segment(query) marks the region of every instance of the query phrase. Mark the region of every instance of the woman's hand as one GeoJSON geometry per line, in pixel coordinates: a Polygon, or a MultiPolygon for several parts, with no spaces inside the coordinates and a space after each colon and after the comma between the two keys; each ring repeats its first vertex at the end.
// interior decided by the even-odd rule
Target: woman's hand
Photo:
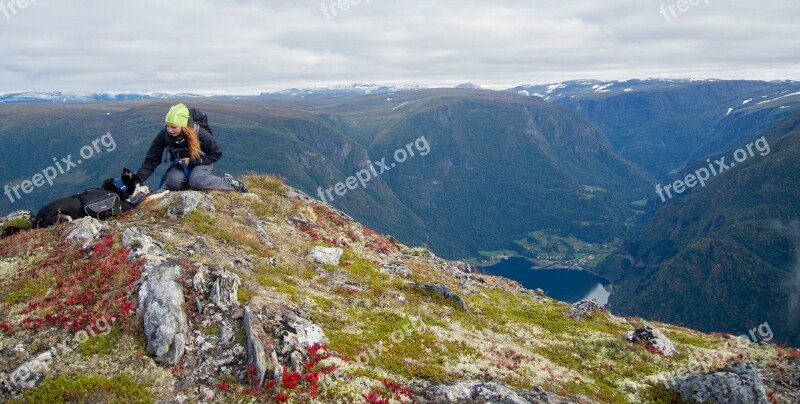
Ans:
{"type": "Polygon", "coordinates": [[[188,167],[190,160],[189,158],[184,158],[179,160],[179,164],[183,165],[188,167]]]}

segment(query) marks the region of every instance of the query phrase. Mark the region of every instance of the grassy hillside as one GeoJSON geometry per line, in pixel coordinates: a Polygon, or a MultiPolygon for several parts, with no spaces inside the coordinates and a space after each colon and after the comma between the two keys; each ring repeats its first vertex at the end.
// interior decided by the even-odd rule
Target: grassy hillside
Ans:
{"type": "Polygon", "coordinates": [[[677,396],[660,382],[691,373],[686,369],[713,371],[747,359],[764,368],[766,391],[773,397],[796,397],[787,385],[797,370],[797,352],[768,345],[738,344],[728,335],[707,335],[685,328],[597,311],[580,320],[568,317],[569,307],[502,278],[462,272],[464,265],[436,258],[427,250],[396,243],[326,206],[297,195],[274,177],[248,176],[253,194],[210,193],[215,214],[200,210],[170,220],[167,216],[176,202],[151,202],[106,225],[91,246],[81,248],[82,241],[63,240],[71,225],[27,232],[0,241],[0,314],[2,318],[0,375],[4,375],[63,340],[69,349],[58,348],[59,358],[47,366],[37,387],[22,392],[23,402],[96,401],[162,402],[174,400],[232,402],[291,400],[299,403],[314,397],[321,402],[372,402],[384,398],[410,403],[411,396],[424,403],[432,387],[470,381],[505,386],[512,391],[574,402],[664,402],[677,396]],[[157,265],[129,249],[156,244],[181,268],[176,280],[186,297],[180,308],[188,315],[187,350],[174,366],[158,365],[145,348],[148,339],[135,312],[138,286],[152,278],[157,265]],[[243,313],[245,309],[259,314],[266,308],[279,311],[262,316],[260,334],[269,353],[275,350],[284,374],[267,374],[268,387],[259,389],[247,351],[250,344],[243,313]],[[329,342],[326,347],[315,345],[298,359],[282,350],[281,334],[285,315],[305,318],[319,326],[329,342]],[[678,352],[670,358],[656,353],[643,344],[623,341],[622,333],[646,324],[658,327],[673,341],[678,352]],[[240,279],[233,304],[219,309],[206,292],[212,285],[200,286],[209,273],[240,279]],[[338,264],[317,264],[306,256],[310,248],[339,246],[344,252],[338,264]],[[115,315],[98,334],[82,340],[72,334],[102,315],[115,315]],[[464,305],[424,288],[426,284],[442,284],[463,299],[464,305]],[[130,232],[145,234],[153,241],[130,241],[130,232]],[[393,272],[387,267],[404,268],[408,273],[393,272]]]}

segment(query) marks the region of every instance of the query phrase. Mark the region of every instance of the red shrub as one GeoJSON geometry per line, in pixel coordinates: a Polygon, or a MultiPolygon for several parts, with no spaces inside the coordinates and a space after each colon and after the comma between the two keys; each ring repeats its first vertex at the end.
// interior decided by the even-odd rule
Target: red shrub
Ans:
{"type": "Polygon", "coordinates": [[[30,301],[21,314],[30,314],[20,324],[24,330],[35,330],[44,325],[66,327],[73,333],[82,330],[88,330],[100,321],[108,321],[129,316],[136,310],[136,291],[134,286],[142,275],[142,262],[127,262],[128,249],[122,247],[114,248],[114,234],[109,234],[97,242],[91,250],[86,251],[81,248],[72,251],[65,242],[61,242],[42,262],[38,268],[29,272],[27,276],[32,279],[44,275],[56,279],[55,289],[47,296],[30,301]]]}

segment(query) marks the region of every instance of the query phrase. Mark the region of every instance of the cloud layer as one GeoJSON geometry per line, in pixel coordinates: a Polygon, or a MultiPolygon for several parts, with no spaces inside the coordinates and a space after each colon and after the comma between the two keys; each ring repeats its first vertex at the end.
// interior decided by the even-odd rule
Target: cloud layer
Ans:
{"type": "Polygon", "coordinates": [[[759,2],[737,0],[686,0],[681,4],[645,0],[569,1],[539,0],[508,0],[497,2],[466,0],[411,1],[407,0],[234,0],[124,1],[78,0],[74,1],[28,0],[24,9],[15,5],[26,0],[0,0],[0,92],[22,91],[117,92],[183,92],[252,94],[267,90],[347,83],[409,84],[448,86],[468,81],[491,88],[583,78],[616,79],[657,77],[676,78],[705,78],[800,79],[799,2],[786,0],[759,2]]]}

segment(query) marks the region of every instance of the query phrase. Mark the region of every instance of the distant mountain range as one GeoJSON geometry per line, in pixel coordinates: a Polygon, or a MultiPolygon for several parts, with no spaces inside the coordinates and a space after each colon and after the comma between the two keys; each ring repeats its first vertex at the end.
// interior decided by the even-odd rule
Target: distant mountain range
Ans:
{"type": "MultiPolygon", "coordinates": [[[[172,93],[160,92],[140,93],[136,92],[122,93],[107,92],[101,93],[37,92],[16,92],[0,93],[0,103],[75,103],[169,99],[177,98],[250,99],[314,98],[339,97],[353,97],[374,94],[391,94],[406,91],[413,91],[432,88],[415,85],[350,84],[305,88],[293,88],[250,95],[225,94],[219,95],[204,95],[192,93],[172,93]]],[[[665,90],[694,83],[730,82],[721,80],[688,80],[648,79],[646,80],[611,81],[587,80],[576,80],[557,83],[530,85],[522,85],[501,91],[527,96],[534,96],[549,101],[582,99],[612,96],[629,92],[649,90],[665,90]]],[[[800,82],[786,81],[768,82],[773,85],[784,85],[791,88],[800,87],[800,82]]],[[[479,85],[469,82],[452,87],[458,89],[485,89],[479,85]]]]}
{"type": "Polygon", "coordinates": [[[198,98],[221,99],[275,99],[298,98],[323,98],[352,97],[373,94],[388,94],[397,92],[418,90],[422,88],[418,86],[391,86],[367,84],[352,84],[354,85],[332,86],[300,89],[294,88],[270,92],[263,92],[258,95],[214,95],[210,96],[190,93],[166,93],[162,92],[150,93],[94,93],[82,94],[58,92],[13,92],[0,94],[0,103],[10,104],[15,103],[81,103],[119,101],[154,100],[161,99],[187,99],[198,98]]]}

